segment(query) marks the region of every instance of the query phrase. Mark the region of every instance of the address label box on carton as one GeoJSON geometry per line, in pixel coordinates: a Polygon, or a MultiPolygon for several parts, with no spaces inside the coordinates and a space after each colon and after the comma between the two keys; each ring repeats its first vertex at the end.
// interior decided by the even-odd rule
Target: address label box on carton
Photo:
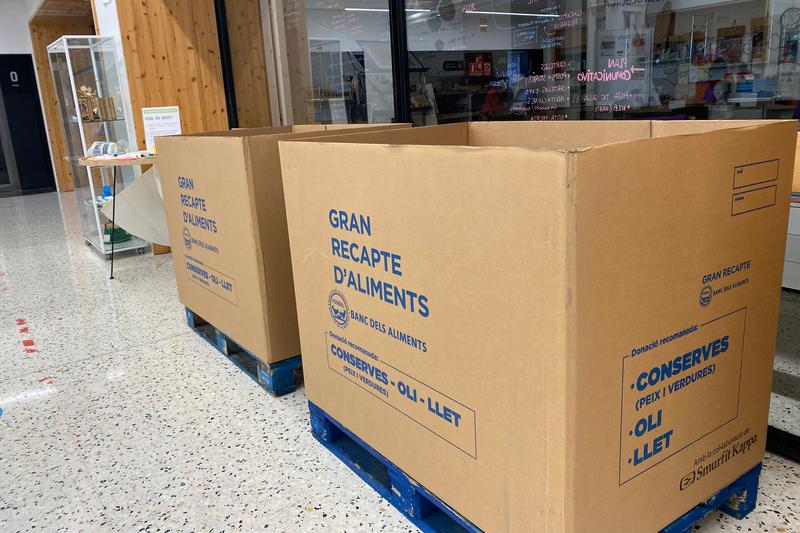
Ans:
{"type": "Polygon", "coordinates": [[[734,170],[734,189],[738,189],[754,185],[767,183],[776,181],[778,179],[779,167],[779,160],[771,160],[767,161],[738,166],[734,170]]]}

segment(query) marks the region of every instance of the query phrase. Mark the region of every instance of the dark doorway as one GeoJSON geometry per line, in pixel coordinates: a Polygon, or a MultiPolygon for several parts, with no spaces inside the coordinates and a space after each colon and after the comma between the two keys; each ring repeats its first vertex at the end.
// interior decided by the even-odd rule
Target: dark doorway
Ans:
{"type": "MultiPolygon", "coordinates": [[[[9,177],[8,188],[16,188],[23,194],[55,190],[54,176],[31,54],[6,54],[0,56],[0,106],[4,109],[0,110],[0,137],[5,137],[0,144],[3,149],[2,166],[9,177]]],[[[4,177],[0,174],[0,188],[4,177]]]]}

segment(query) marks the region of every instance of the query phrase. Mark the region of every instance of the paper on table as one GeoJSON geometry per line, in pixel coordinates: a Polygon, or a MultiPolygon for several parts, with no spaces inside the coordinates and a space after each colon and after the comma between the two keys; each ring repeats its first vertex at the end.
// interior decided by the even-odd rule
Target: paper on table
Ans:
{"type": "MultiPolygon", "coordinates": [[[[142,174],[116,196],[116,225],[136,236],[149,242],[169,246],[169,240],[159,180],[153,167],[142,174]]],[[[112,205],[110,201],[102,209],[102,213],[110,220],[112,216],[112,205]]]]}
{"type": "Polygon", "coordinates": [[[155,138],[161,136],[178,135],[182,133],[180,114],[178,106],[166,106],[162,107],[142,108],[143,122],[145,132],[146,150],[151,153],[155,153],[155,138]]]}
{"type": "Polygon", "coordinates": [[[90,160],[118,160],[125,161],[134,160],[142,158],[153,157],[150,153],[145,150],[140,151],[109,154],[103,154],[87,157],[90,160]]]}

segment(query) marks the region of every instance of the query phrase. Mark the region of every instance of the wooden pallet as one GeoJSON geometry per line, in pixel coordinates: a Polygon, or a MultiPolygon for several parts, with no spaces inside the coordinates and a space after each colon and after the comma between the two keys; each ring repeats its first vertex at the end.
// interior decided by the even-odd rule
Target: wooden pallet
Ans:
{"type": "MultiPolygon", "coordinates": [[[[427,533],[481,533],[480,529],[407,475],[399,468],[313,403],[309,402],[311,426],[314,437],[421,530],[427,533]]],[[[761,464],[759,464],[708,500],[698,505],[663,529],[658,533],[689,533],[696,523],[713,511],[717,510],[741,519],[755,508],[761,464]]]]}
{"type": "Polygon", "coordinates": [[[188,325],[196,332],[270,393],[275,396],[281,396],[293,392],[302,381],[302,375],[301,356],[299,355],[271,364],[266,364],[253,354],[240,346],[223,332],[186,307],[186,316],[188,325]]]}

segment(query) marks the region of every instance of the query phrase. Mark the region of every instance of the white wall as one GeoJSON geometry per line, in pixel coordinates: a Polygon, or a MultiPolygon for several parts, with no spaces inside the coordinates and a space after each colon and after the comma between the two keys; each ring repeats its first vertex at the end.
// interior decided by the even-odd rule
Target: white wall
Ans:
{"type": "Polygon", "coordinates": [[[0,0],[0,54],[32,54],[32,45],[29,30],[28,23],[33,7],[30,1],[22,0],[0,0]]]}

